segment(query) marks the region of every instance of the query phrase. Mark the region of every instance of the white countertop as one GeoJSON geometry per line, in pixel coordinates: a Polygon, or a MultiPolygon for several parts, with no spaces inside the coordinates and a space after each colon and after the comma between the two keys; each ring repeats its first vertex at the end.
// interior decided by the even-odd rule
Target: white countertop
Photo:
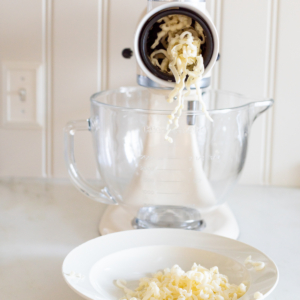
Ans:
{"type": "MultiPolygon", "coordinates": [[[[98,223],[106,207],[87,198],[79,192],[69,183],[56,181],[2,180],[0,184],[0,299],[11,300],[68,300],[82,299],[71,290],[64,281],[61,274],[61,268],[64,257],[75,247],[88,240],[98,236],[98,223]]],[[[296,299],[299,292],[300,238],[300,189],[292,189],[269,187],[261,187],[237,186],[231,194],[229,204],[236,216],[241,230],[239,240],[258,248],[272,258],[278,266],[280,274],[279,285],[267,300],[277,300],[296,299]]]]}

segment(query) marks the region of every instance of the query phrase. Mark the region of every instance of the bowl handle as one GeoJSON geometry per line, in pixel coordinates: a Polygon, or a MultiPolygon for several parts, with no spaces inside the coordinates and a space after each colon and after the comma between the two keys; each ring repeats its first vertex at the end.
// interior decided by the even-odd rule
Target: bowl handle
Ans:
{"type": "Polygon", "coordinates": [[[79,120],[77,121],[72,121],[67,124],[64,129],[64,139],[65,155],[65,159],[69,175],[73,184],[84,194],[98,202],[116,205],[117,203],[115,199],[110,195],[106,187],[101,188],[92,186],[87,180],[82,177],[78,170],[74,154],[74,138],[76,131],[86,131],[90,130],[90,120],[79,120]]]}

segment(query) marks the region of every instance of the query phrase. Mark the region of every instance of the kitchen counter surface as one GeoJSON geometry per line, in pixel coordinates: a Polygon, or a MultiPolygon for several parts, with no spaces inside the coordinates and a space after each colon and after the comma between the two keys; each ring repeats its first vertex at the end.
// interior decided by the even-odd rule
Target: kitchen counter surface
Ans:
{"type": "MultiPolygon", "coordinates": [[[[82,299],[67,286],[61,274],[61,267],[65,256],[75,247],[88,240],[99,236],[98,229],[98,224],[106,206],[88,199],[66,181],[1,180],[0,185],[0,299],[7,300],[69,300],[82,299]]],[[[267,299],[274,300],[296,299],[299,293],[300,239],[300,189],[292,189],[272,187],[244,186],[237,186],[231,194],[229,203],[239,223],[241,232],[239,240],[260,249],[272,258],[278,266],[280,274],[279,284],[275,290],[267,299]]]]}

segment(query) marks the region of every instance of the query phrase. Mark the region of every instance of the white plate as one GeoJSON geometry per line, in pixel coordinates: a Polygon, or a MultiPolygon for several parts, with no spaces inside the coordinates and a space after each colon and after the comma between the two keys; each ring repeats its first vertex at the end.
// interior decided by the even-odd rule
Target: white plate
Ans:
{"type": "Polygon", "coordinates": [[[247,281],[248,290],[241,300],[252,300],[254,293],[258,291],[267,296],[275,287],[278,281],[278,269],[272,260],[260,251],[244,243],[212,234],[176,229],[147,229],[145,230],[131,230],[110,234],[94,239],[83,244],[71,251],[65,259],[62,268],[63,276],[70,287],[85,299],[102,300],[116,300],[123,296],[123,291],[116,287],[114,283],[115,279],[126,279],[130,288],[137,287],[139,278],[147,276],[157,271],[177,264],[187,272],[195,262],[209,268],[217,265],[221,273],[227,275],[230,283],[239,284],[243,281],[247,281]],[[248,255],[252,255],[252,259],[265,262],[266,266],[263,270],[257,271],[245,267],[244,262],[248,255]],[[84,278],[68,276],[72,272],[79,274],[84,278]]]}

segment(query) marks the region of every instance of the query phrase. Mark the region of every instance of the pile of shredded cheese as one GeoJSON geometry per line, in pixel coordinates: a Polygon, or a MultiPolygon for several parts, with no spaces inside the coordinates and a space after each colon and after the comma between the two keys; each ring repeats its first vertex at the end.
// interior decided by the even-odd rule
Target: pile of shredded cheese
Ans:
{"type": "Polygon", "coordinates": [[[154,50],[150,55],[150,59],[153,65],[158,67],[162,72],[174,75],[176,85],[174,89],[170,94],[167,101],[171,103],[174,99],[178,99],[178,103],[172,113],[168,116],[169,120],[165,137],[168,142],[174,141],[169,137],[169,133],[173,130],[179,127],[178,120],[184,107],[184,96],[189,95],[191,85],[195,85],[198,99],[202,106],[202,110],[209,120],[213,121],[207,112],[204,102],[203,102],[199,85],[204,71],[204,66],[201,47],[205,42],[205,36],[202,27],[196,21],[194,27],[192,27],[192,18],[182,15],[170,15],[162,18],[158,22],[160,23],[164,21],[164,23],[160,25],[161,31],[158,33],[157,38],[151,48],[154,49],[161,43],[165,49],[154,50]],[[183,93],[185,86],[188,92],[183,93]]]}
{"type": "Polygon", "coordinates": [[[154,273],[152,278],[144,278],[140,279],[139,287],[134,290],[136,291],[131,290],[126,287],[126,280],[117,280],[116,285],[123,290],[126,295],[119,300],[197,300],[201,299],[218,300],[235,300],[245,295],[247,288],[243,282],[239,285],[229,284],[227,276],[226,276],[219,273],[218,267],[215,267],[208,269],[200,265],[194,264],[189,272],[184,272],[178,265],[174,265],[171,269],[166,269],[162,272],[154,273]]]}

